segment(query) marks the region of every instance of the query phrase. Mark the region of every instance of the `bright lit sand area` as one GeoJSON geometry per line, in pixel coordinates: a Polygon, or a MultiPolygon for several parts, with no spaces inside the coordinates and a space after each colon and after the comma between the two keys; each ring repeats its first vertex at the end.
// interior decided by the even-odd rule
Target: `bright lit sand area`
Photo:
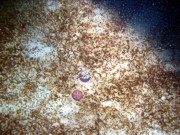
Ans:
{"type": "Polygon", "coordinates": [[[170,51],[159,48],[157,42],[151,37],[144,37],[136,32],[128,23],[120,19],[116,13],[106,8],[105,6],[96,4],[89,0],[34,0],[26,1],[10,4],[4,13],[1,7],[0,32],[0,133],[4,135],[10,134],[15,135],[20,134],[57,135],[145,135],[178,135],[180,131],[179,110],[180,95],[179,60],[175,57],[178,52],[173,52],[172,56],[170,51]]]}

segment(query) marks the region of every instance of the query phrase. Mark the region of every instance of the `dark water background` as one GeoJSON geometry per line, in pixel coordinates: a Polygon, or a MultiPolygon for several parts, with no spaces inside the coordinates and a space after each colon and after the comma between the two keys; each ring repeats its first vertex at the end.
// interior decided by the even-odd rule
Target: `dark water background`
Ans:
{"type": "MultiPolygon", "coordinates": [[[[112,9],[119,13],[119,16],[125,20],[134,27],[136,31],[140,33],[142,35],[151,35],[155,38],[154,39],[159,41],[159,46],[165,49],[167,49],[180,50],[180,0],[91,0],[95,2],[95,3],[104,4],[110,9],[112,9]]],[[[2,8],[3,4],[8,2],[11,3],[15,3],[21,1],[27,1],[25,0],[0,0],[0,7],[2,8]]],[[[3,25],[7,25],[5,24],[3,23],[3,25]]]]}
{"type": "Polygon", "coordinates": [[[155,36],[153,37],[161,43],[158,45],[165,49],[171,49],[180,50],[180,0],[94,0],[95,2],[100,3],[105,3],[105,5],[109,8],[114,10],[119,13],[119,16],[124,19],[134,27],[136,31],[143,35],[150,35],[155,36]]]}

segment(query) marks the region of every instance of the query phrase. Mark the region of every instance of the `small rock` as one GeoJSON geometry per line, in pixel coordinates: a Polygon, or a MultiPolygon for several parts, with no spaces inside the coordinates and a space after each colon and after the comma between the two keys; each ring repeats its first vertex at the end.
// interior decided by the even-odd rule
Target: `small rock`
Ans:
{"type": "Polygon", "coordinates": [[[81,71],[79,74],[79,79],[83,82],[88,82],[91,78],[91,76],[89,72],[87,72],[81,71]]]}

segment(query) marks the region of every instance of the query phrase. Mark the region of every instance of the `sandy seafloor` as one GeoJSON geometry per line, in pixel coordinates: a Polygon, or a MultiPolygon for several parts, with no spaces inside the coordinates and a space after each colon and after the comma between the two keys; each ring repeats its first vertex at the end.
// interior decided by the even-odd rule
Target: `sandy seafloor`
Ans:
{"type": "Polygon", "coordinates": [[[5,135],[10,134],[15,135],[19,134],[58,135],[129,135],[178,135],[180,132],[179,98],[180,94],[179,73],[180,69],[179,64],[179,51],[173,51],[161,49],[156,41],[151,37],[144,37],[140,35],[127,23],[117,17],[116,13],[107,9],[101,5],[98,5],[89,0],[45,0],[39,1],[33,0],[27,1],[26,0],[8,4],[1,8],[0,19],[0,133],[5,135]],[[92,77],[90,81],[86,83],[79,81],[77,75],[80,70],[91,72],[92,77]],[[82,100],[76,101],[72,98],[71,94],[74,89],[78,89],[82,91],[84,95],[82,100]]]}

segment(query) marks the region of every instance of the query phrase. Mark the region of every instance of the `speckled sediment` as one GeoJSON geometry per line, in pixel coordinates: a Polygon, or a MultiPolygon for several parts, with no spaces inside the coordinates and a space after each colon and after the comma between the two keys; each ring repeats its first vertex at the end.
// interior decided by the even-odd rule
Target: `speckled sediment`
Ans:
{"type": "Polygon", "coordinates": [[[8,23],[4,23],[0,18],[1,39],[0,46],[0,130],[1,134],[65,134],[69,135],[76,134],[96,135],[137,134],[147,135],[156,134],[173,134],[175,135],[179,133],[179,89],[180,91],[178,72],[180,71],[172,63],[167,69],[166,62],[160,54],[161,49],[156,48],[156,42],[151,39],[140,37],[132,27],[118,17],[116,13],[107,9],[101,5],[98,5],[89,0],[44,0],[40,1],[32,0],[25,3],[21,2],[14,5],[15,11],[13,15],[10,11],[6,12],[0,12],[8,23]],[[92,77],[88,82],[84,83],[80,82],[78,78],[78,73],[82,70],[92,73],[92,77]],[[74,89],[82,90],[84,97],[79,103],[73,99],[71,94],[74,89]],[[8,36],[9,32],[14,34],[8,36]]]}

